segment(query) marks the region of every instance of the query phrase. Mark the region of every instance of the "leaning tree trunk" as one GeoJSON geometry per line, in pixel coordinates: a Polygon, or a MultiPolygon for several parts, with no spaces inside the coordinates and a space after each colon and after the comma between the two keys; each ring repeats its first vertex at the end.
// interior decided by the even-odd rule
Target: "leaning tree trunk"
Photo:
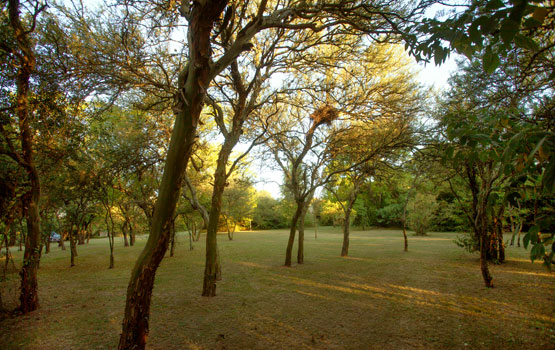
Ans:
{"type": "Polygon", "coordinates": [[[193,144],[195,140],[196,128],[209,82],[210,64],[210,34],[215,21],[219,18],[226,4],[224,0],[218,0],[213,2],[203,3],[194,3],[189,23],[189,41],[190,63],[187,67],[186,79],[181,79],[176,96],[179,102],[176,107],[176,118],[166,158],[166,162],[152,221],[151,230],[148,240],[133,269],[127,292],[126,306],[122,326],[122,331],[118,347],[119,350],[144,350],[148,335],[150,306],[152,291],[156,271],[167,250],[169,239],[169,233],[185,170],[191,154],[193,144]]]}
{"type": "Polygon", "coordinates": [[[303,205],[301,202],[297,202],[297,208],[293,216],[291,221],[290,232],[288,243],[286,251],[286,257],[284,266],[291,267],[292,253],[295,236],[296,234],[297,224],[302,213],[303,209],[303,205]]]}

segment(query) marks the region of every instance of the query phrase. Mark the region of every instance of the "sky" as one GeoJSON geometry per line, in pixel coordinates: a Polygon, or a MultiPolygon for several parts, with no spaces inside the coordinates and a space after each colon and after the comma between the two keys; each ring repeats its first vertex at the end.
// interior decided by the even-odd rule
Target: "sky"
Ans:
{"type": "MultiPolygon", "coordinates": [[[[447,82],[450,75],[457,70],[457,65],[454,56],[450,56],[446,62],[439,67],[432,63],[427,64],[421,63],[415,63],[417,66],[417,70],[420,70],[418,77],[421,83],[426,86],[435,88],[438,92],[448,87],[447,82]]],[[[257,177],[257,181],[255,184],[255,188],[259,191],[263,190],[268,192],[275,198],[280,197],[280,185],[282,182],[282,174],[255,160],[250,168],[253,175],[257,177]]]]}

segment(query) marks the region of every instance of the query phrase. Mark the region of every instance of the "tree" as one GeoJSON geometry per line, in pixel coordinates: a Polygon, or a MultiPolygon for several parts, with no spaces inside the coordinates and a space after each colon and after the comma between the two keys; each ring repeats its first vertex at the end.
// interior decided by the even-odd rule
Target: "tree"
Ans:
{"type": "MultiPolygon", "coordinates": [[[[299,228],[299,239],[297,261],[301,265],[304,261],[304,217],[316,189],[322,184],[320,171],[324,168],[325,158],[330,154],[326,152],[315,152],[316,148],[324,145],[324,136],[320,135],[314,143],[315,134],[318,128],[325,124],[330,125],[338,116],[337,110],[329,106],[322,106],[314,111],[310,116],[310,120],[306,130],[289,130],[290,135],[285,134],[285,130],[279,130],[268,145],[276,162],[283,172],[285,177],[285,185],[287,189],[293,196],[295,203],[295,211],[291,219],[289,238],[286,251],[285,266],[291,266],[291,259],[293,246],[297,228],[299,228]],[[302,161],[310,150],[314,157],[310,164],[302,161]]],[[[303,111],[294,111],[301,118],[303,111]]],[[[302,119],[298,120],[302,126],[302,119]]]]}
{"type": "Polygon", "coordinates": [[[233,235],[237,225],[241,223],[243,227],[246,221],[248,226],[250,226],[251,218],[255,204],[255,191],[248,179],[242,178],[230,179],[230,183],[223,196],[222,215],[228,234],[229,240],[233,240],[233,235]]]}
{"type": "Polygon", "coordinates": [[[433,216],[437,206],[435,195],[419,192],[413,199],[409,201],[407,206],[408,212],[407,221],[410,227],[414,230],[416,235],[420,236],[424,236],[431,227],[433,216]]]}
{"type": "MultiPolygon", "coordinates": [[[[547,83],[544,69],[539,71],[534,80],[513,79],[520,75],[520,65],[513,65],[514,60],[504,59],[502,68],[492,76],[486,76],[480,70],[478,64],[474,62],[466,66],[462,73],[452,80],[453,89],[447,100],[449,104],[443,114],[443,122],[447,129],[447,139],[452,143],[445,151],[447,162],[456,169],[458,175],[464,178],[472,197],[470,208],[466,213],[470,224],[474,231],[474,243],[480,251],[482,272],[486,286],[493,287],[492,278],[487,267],[487,260],[491,259],[502,262],[504,258],[503,233],[503,220],[506,203],[513,196],[511,188],[517,186],[523,173],[549,175],[548,166],[550,158],[535,154],[542,146],[541,138],[549,139],[552,134],[544,120],[533,106],[541,105],[544,100],[543,92],[547,83]],[[518,142],[528,134],[530,142],[525,145],[518,142]],[[524,131],[529,129],[536,131],[531,135],[524,131]],[[536,161],[534,165],[524,159],[532,159],[536,161]]],[[[518,59],[519,52],[515,51],[513,57],[518,59]]],[[[536,175],[534,182],[540,179],[536,175]]]]}
{"type": "MultiPolygon", "coordinates": [[[[246,4],[239,6],[228,6],[229,15],[223,16],[224,20],[220,24],[219,20],[226,6],[227,1],[215,0],[190,3],[186,1],[180,4],[172,3],[171,10],[179,12],[188,22],[188,64],[181,70],[177,84],[175,97],[176,103],[174,107],[176,119],[167,155],[163,176],[153,217],[149,239],[133,270],[128,288],[127,298],[119,349],[144,348],[148,332],[148,319],[153,282],[156,270],[168,246],[170,225],[172,221],[184,172],[190,157],[196,129],[208,87],[212,80],[235,60],[244,51],[250,48],[249,42],[259,32],[265,29],[279,27],[290,29],[320,31],[326,29],[350,27],[357,32],[377,35],[386,34],[379,25],[395,28],[392,32],[403,26],[405,18],[423,13],[423,6],[419,3],[414,6],[397,9],[385,6],[379,2],[359,7],[344,3],[315,5],[302,2],[276,8],[267,15],[264,14],[272,7],[264,0],[252,9],[246,4]],[[226,35],[226,31],[232,34],[228,44],[214,55],[211,46],[212,33],[215,37],[226,35]],[[231,20],[236,9],[249,16],[235,16],[236,20],[231,20]]],[[[215,255],[212,249],[206,261],[215,261],[215,255]]],[[[208,278],[207,284],[211,292],[215,284],[208,278]]],[[[209,276],[213,276],[213,265],[207,267],[209,276]]],[[[215,237],[210,237],[210,246],[215,247],[215,237]]]]}
{"type": "Polygon", "coordinates": [[[30,34],[34,31],[38,16],[46,7],[38,1],[32,2],[23,7],[18,0],[12,0],[2,3],[2,36],[7,40],[2,42],[0,53],[4,56],[14,73],[12,78],[15,82],[15,95],[11,106],[1,113],[9,111],[14,114],[10,119],[18,126],[7,125],[11,130],[7,130],[4,121],[0,124],[3,136],[8,148],[2,149],[2,153],[6,154],[25,170],[29,180],[30,188],[28,193],[23,200],[27,226],[27,236],[23,264],[20,274],[21,278],[20,311],[26,313],[33,311],[39,307],[37,288],[37,271],[40,258],[40,246],[41,238],[39,205],[41,189],[39,175],[35,164],[33,133],[31,125],[34,117],[29,104],[29,97],[31,93],[31,77],[35,69],[36,61],[30,34]],[[20,150],[12,141],[11,132],[16,133],[20,143],[20,150]]]}

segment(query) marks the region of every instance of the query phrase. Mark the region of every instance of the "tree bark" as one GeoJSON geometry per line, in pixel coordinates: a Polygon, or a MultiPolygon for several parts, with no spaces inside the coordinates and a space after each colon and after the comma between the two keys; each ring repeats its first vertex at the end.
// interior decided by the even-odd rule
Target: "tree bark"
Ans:
{"type": "Polygon", "coordinates": [[[125,220],[122,226],[122,233],[124,240],[124,247],[128,247],[129,245],[128,236],[127,238],[128,232],[128,222],[126,221],[125,220]]]}
{"type": "Polygon", "coordinates": [[[226,138],[223,145],[218,158],[216,170],[214,176],[214,185],[207,229],[206,246],[206,258],[202,296],[207,296],[211,297],[216,295],[216,283],[219,274],[221,279],[221,269],[218,274],[218,261],[217,234],[219,220],[221,213],[222,199],[226,184],[227,179],[226,172],[226,166],[234,144],[233,140],[226,138]]]}
{"type": "Polygon", "coordinates": [[[75,257],[77,257],[76,240],[75,240],[73,228],[71,228],[69,233],[70,239],[70,250],[71,254],[70,259],[70,267],[76,266],[75,265],[75,257]]]}
{"type": "Polygon", "coordinates": [[[303,264],[304,262],[304,229],[305,215],[304,210],[299,219],[298,226],[298,244],[297,259],[297,263],[299,264],[303,264]]]}
{"type": "Polygon", "coordinates": [[[288,243],[286,251],[286,257],[284,266],[291,267],[292,253],[294,241],[296,233],[297,225],[299,219],[302,213],[303,207],[302,202],[297,202],[297,208],[293,216],[291,221],[290,232],[288,243]]]}
{"type": "MultiPolygon", "coordinates": [[[[35,68],[35,58],[31,44],[28,39],[29,31],[24,29],[20,19],[20,4],[18,0],[8,0],[8,17],[19,52],[19,65],[16,77],[16,106],[15,111],[19,121],[21,148],[22,155],[17,157],[19,163],[25,170],[28,176],[30,184],[30,191],[24,202],[27,226],[27,236],[25,242],[25,250],[23,260],[23,265],[20,271],[21,282],[20,293],[20,305],[18,310],[23,313],[27,313],[36,310],[39,306],[37,287],[37,271],[40,259],[40,242],[41,238],[39,205],[41,192],[39,176],[34,163],[33,146],[33,133],[31,129],[30,122],[32,115],[29,111],[28,97],[30,88],[30,78],[35,68]]],[[[35,15],[41,11],[37,9],[35,15]]]]}
{"type": "Polygon", "coordinates": [[[350,215],[352,210],[352,206],[349,206],[345,211],[345,219],[343,233],[344,233],[342,249],[341,254],[341,256],[348,256],[349,245],[350,225],[350,215]]]}
{"type": "Polygon", "coordinates": [[[149,317],[151,297],[156,271],[168,247],[170,227],[179,195],[185,169],[191,154],[196,132],[196,128],[209,82],[210,66],[210,34],[215,21],[219,18],[227,1],[217,0],[203,4],[199,2],[193,6],[188,29],[189,41],[190,63],[187,67],[187,78],[178,87],[177,98],[180,102],[176,107],[176,119],[166,158],[166,162],[153,217],[150,234],[145,247],[135,264],[128,287],[125,311],[122,323],[122,331],[118,347],[119,350],[144,350],[147,341],[149,326],[149,317]]]}
{"type": "Polygon", "coordinates": [[[483,234],[480,240],[480,259],[481,271],[484,282],[486,287],[488,288],[492,288],[494,287],[491,274],[490,273],[488,265],[487,252],[487,248],[486,244],[487,236],[486,238],[483,234]]]}

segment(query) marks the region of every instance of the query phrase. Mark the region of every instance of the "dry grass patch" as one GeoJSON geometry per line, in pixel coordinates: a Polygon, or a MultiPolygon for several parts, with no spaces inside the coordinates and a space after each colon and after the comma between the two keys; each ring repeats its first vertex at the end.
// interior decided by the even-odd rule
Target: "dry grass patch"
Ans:
{"type": "MultiPolygon", "coordinates": [[[[287,237],[287,231],[237,232],[233,242],[220,235],[220,250],[223,266],[223,280],[218,284],[217,298],[200,297],[204,259],[204,244],[200,242],[189,252],[187,236],[180,235],[175,257],[164,259],[157,275],[151,314],[149,349],[500,349],[552,348],[555,338],[554,298],[555,274],[529,262],[524,249],[508,248],[508,263],[491,267],[496,289],[483,288],[477,255],[468,255],[452,243],[456,235],[451,233],[433,233],[427,237],[409,237],[409,253],[403,253],[402,232],[392,230],[354,231],[349,258],[339,257],[342,237],[338,229],[320,228],[316,240],[308,231],[305,246],[305,264],[288,268],[282,267],[287,237]]],[[[130,269],[146,240],[143,236],[136,247],[124,248],[122,243],[116,246],[116,268],[108,271],[108,242],[104,239],[93,240],[88,246],[80,246],[76,268],[69,268],[69,251],[61,251],[54,247],[52,253],[43,256],[39,277],[41,309],[27,316],[0,320],[0,349],[113,349],[117,344],[130,269]]],[[[13,252],[19,262],[21,253],[13,252]]]]}

